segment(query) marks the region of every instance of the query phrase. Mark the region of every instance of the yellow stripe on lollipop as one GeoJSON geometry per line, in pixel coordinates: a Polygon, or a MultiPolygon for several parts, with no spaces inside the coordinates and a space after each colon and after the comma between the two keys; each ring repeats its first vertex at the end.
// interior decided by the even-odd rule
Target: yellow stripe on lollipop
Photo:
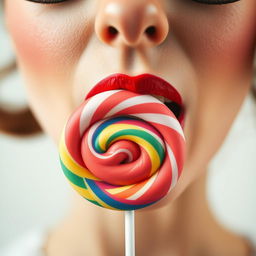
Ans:
{"type": "Polygon", "coordinates": [[[135,142],[145,149],[147,152],[151,160],[151,170],[149,176],[153,175],[158,169],[160,165],[160,158],[158,153],[155,149],[150,143],[143,139],[139,137],[132,135],[123,135],[114,139],[110,144],[110,145],[114,143],[116,141],[120,139],[125,139],[130,140],[135,142]]]}
{"type": "Polygon", "coordinates": [[[133,185],[128,185],[121,187],[114,188],[108,189],[106,189],[106,191],[114,195],[115,194],[117,194],[126,190],[127,190],[136,185],[137,184],[131,184],[133,185]]]}
{"type": "Polygon", "coordinates": [[[94,200],[96,201],[103,207],[114,210],[119,210],[117,209],[113,207],[112,207],[104,202],[98,197],[97,196],[90,187],[88,183],[86,181],[85,179],[84,182],[86,186],[87,187],[90,194],[91,194],[91,198],[94,198],[89,200],[94,200]]]}
{"type": "MultiPolygon", "coordinates": [[[[128,129],[142,130],[143,131],[148,132],[148,130],[144,128],[135,125],[127,124],[112,124],[107,127],[102,131],[101,132],[98,137],[99,138],[98,140],[100,148],[105,151],[106,149],[106,144],[109,138],[109,137],[113,135],[113,133],[117,133],[116,132],[128,129]]],[[[161,141],[160,143],[162,144],[161,141]]]]}
{"type": "MultiPolygon", "coordinates": [[[[129,140],[130,139],[135,142],[142,146],[147,152],[151,160],[152,166],[150,173],[150,176],[154,173],[156,172],[160,165],[160,158],[158,153],[155,149],[150,143],[143,139],[139,137],[132,135],[123,135],[113,140],[110,145],[117,140],[121,138],[124,138],[129,140]]],[[[148,130],[134,125],[126,124],[113,124],[107,127],[100,133],[98,141],[100,148],[105,151],[106,149],[106,145],[109,138],[111,136],[115,133],[126,129],[133,129],[140,130],[148,132],[148,130]]]]}
{"type": "Polygon", "coordinates": [[[67,169],[72,170],[72,172],[80,177],[95,180],[100,180],[92,174],[89,170],[81,166],[77,163],[75,161],[70,154],[67,149],[64,138],[64,133],[63,131],[61,138],[60,145],[59,147],[60,157],[63,163],[66,167],[67,169]]]}
{"type": "Polygon", "coordinates": [[[94,200],[94,199],[88,190],[89,189],[85,189],[78,186],[68,180],[71,185],[79,194],[85,198],[90,200],[94,200]]]}

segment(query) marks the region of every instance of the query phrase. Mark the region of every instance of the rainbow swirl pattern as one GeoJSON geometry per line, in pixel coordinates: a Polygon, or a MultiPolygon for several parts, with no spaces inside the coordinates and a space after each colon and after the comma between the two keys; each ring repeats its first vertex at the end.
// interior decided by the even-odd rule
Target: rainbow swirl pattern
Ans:
{"type": "Polygon", "coordinates": [[[142,95],[123,90],[112,90],[100,93],[84,101],[70,117],[64,128],[59,147],[61,166],[65,175],[74,189],[84,198],[99,206],[115,210],[134,210],[148,206],[158,201],[166,195],[176,184],[183,168],[185,143],[184,135],[181,126],[172,112],[159,100],[149,95],[142,95]]]}

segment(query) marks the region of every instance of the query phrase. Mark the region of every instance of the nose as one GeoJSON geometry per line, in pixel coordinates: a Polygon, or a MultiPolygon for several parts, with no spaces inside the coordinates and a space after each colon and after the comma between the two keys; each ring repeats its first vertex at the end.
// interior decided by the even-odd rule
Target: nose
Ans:
{"type": "Polygon", "coordinates": [[[97,13],[95,21],[95,32],[100,40],[105,43],[112,46],[117,45],[124,44],[131,47],[135,47],[141,45],[155,46],[161,44],[167,36],[169,30],[169,26],[167,16],[162,6],[155,0],[105,0],[107,1],[102,1],[97,13]]]}

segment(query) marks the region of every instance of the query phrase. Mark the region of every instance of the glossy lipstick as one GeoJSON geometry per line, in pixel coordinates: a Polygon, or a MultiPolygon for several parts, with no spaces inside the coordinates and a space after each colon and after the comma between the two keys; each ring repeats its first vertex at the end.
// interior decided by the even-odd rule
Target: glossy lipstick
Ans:
{"type": "Polygon", "coordinates": [[[182,98],[178,91],[169,83],[163,79],[154,75],[148,74],[143,74],[136,76],[132,77],[124,74],[114,74],[105,78],[96,84],[89,92],[86,97],[86,99],[104,91],[120,89],[127,90],[137,93],[142,94],[147,94],[151,95],[162,96],[168,99],[173,102],[170,104],[166,103],[167,106],[174,112],[182,127],[184,122],[184,116],[185,109],[182,100],[182,98]],[[176,113],[178,109],[178,114],[176,113]]]}

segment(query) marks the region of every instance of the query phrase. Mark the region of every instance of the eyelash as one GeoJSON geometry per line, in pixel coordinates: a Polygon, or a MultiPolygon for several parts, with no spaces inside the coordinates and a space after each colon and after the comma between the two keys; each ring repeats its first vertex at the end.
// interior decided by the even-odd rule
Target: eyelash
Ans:
{"type": "MultiPolygon", "coordinates": [[[[217,5],[233,3],[241,0],[223,0],[225,1],[219,0],[190,0],[196,2],[203,4],[216,5],[217,5]]],[[[36,3],[45,4],[54,4],[63,2],[68,1],[70,0],[26,0],[28,1],[36,3]]]]}
{"type": "Polygon", "coordinates": [[[28,1],[41,4],[54,4],[69,1],[67,0],[25,0],[28,1]]]}
{"type": "Polygon", "coordinates": [[[191,1],[197,2],[202,4],[217,5],[228,4],[233,3],[241,0],[223,0],[225,1],[219,0],[193,0],[191,1]]]}

